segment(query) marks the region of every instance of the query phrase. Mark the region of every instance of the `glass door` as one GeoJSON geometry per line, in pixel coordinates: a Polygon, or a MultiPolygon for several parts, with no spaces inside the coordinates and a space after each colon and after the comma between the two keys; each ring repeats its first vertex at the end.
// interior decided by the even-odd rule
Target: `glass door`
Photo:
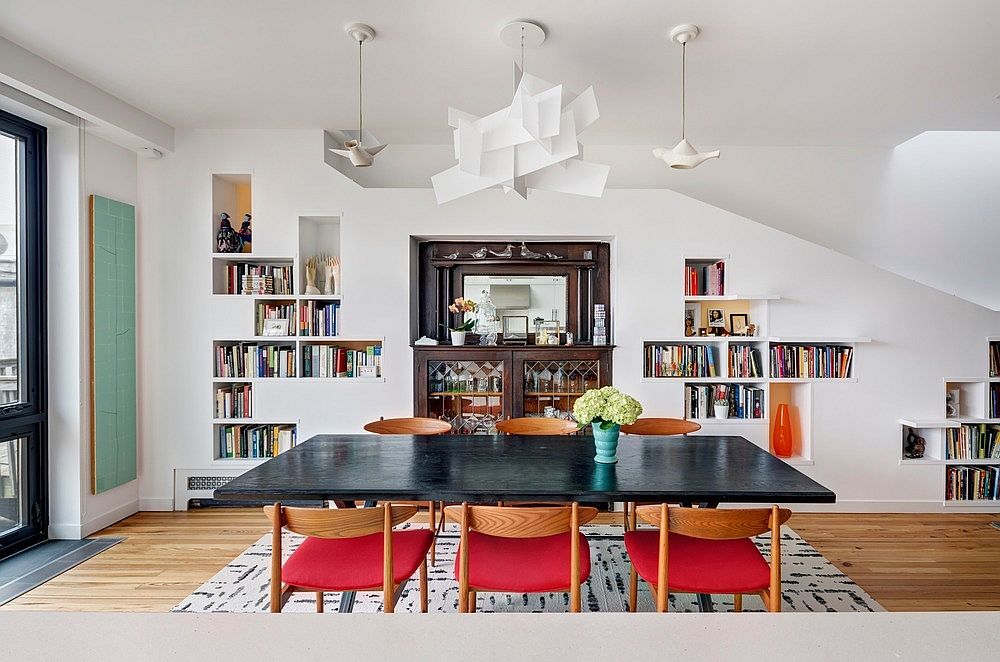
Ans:
{"type": "Polygon", "coordinates": [[[0,559],[45,538],[48,518],[45,459],[46,389],[44,295],[45,149],[45,128],[0,110],[0,559]]]}
{"type": "Polygon", "coordinates": [[[503,362],[494,360],[441,360],[427,362],[427,415],[451,423],[453,434],[496,434],[496,423],[502,419],[504,414],[504,377],[503,362]]]}

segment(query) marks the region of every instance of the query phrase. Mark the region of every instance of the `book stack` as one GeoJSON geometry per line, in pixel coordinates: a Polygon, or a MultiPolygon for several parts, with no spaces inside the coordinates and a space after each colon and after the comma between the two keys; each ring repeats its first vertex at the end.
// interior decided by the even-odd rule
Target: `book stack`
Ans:
{"type": "Polygon", "coordinates": [[[362,349],[355,349],[329,345],[311,345],[303,348],[303,377],[318,378],[338,378],[381,377],[381,345],[370,345],[362,349]]]}
{"type": "Polygon", "coordinates": [[[598,346],[602,346],[607,345],[606,316],[605,304],[594,304],[594,318],[593,341],[593,345],[598,346]]]}
{"type": "Polygon", "coordinates": [[[705,419],[714,418],[714,402],[718,399],[726,400],[729,404],[729,417],[740,419],[764,419],[765,392],[762,387],[751,386],[739,384],[723,385],[700,384],[685,386],[685,417],[689,419],[705,419]]]}
{"type": "Polygon", "coordinates": [[[724,296],[724,290],[725,264],[722,260],[714,263],[705,265],[689,265],[685,267],[685,296],[724,296]]]}
{"type": "Polygon", "coordinates": [[[762,377],[760,354],[757,349],[749,345],[737,344],[729,346],[729,354],[728,373],[731,377],[740,378],[758,378],[762,377]]]}
{"type": "Polygon", "coordinates": [[[818,345],[800,345],[772,344],[770,348],[770,377],[775,378],[850,378],[853,348],[848,346],[818,345]]]}
{"type": "Polygon", "coordinates": [[[233,459],[255,459],[270,458],[288,450],[295,445],[297,430],[295,425],[287,424],[269,424],[265,425],[218,425],[217,438],[220,458],[233,459]]]}
{"type": "Polygon", "coordinates": [[[275,319],[288,320],[287,332],[283,335],[294,335],[294,325],[293,321],[296,317],[296,303],[284,303],[258,302],[256,305],[256,314],[255,335],[261,336],[265,335],[265,326],[264,321],[270,319],[275,319]]]}
{"type": "Polygon", "coordinates": [[[649,377],[718,377],[716,362],[715,348],[707,344],[677,344],[675,345],[646,345],[644,361],[644,376],[649,377]]]}
{"type": "Polygon", "coordinates": [[[997,443],[1000,427],[983,424],[976,425],[963,425],[957,428],[946,428],[945,445],[946,459],[968,460],[977,459],[1000,459],[1000,443],[997,443]]]}
{"type": "Polygon", "coordinates": [[[238,343],[230,345],[221,345],[216,348],[216,378],[268,378],[277,377],[286,378],[295,376],[295,350],[292,346],[270,345],[260,345],[252,343],[238,343]]]}
{"type": "Polygon", "coordinates": [[[989,370],[990,377],[1000,377],[1000,341],[990,341],[989,346],[989,370]]]}
{"type": "Polygon", "coordinates": [[[337,324],[337,316],[339,308],[339,302],[331,302],[327,303],[314,301],[306,301],[301,306],[299,318],[299,335],[315,337],[329,337],[338,335],[337,324]]]}
{"type": "Polygon", "coordinates": [[[946,484],[946,499],[950,501],[969,501],[996,500],[1000,499],[1000,467],[994,466],[986,467],[950,466],[947,469],[946,484]]]}
{"type": "Polygon", "coordinates": [[[231,263],[226,265],[226,294],[254,294],[258,295],[281,294],[292,294],[292,266],[248,263],[231,263]]]}
{"type": "Polygon", "coordinates": [[[221,419],[234,418],[252,418],[252,386],[248,384],[233,384],[223,387],[216,388],[216,397],[215,418],[221,419]]]}

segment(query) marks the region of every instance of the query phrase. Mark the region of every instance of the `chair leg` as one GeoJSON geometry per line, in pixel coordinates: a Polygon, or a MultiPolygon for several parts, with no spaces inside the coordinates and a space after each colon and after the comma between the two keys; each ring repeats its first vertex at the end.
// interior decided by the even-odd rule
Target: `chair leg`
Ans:
{"type": "Polygon", "coordinates": [[[636,511],[637,503],[632,502],[628,504],[629,512],[629,530],[636,530],[637,526],[637,516],[636,511]]]}
{"type": "Polygon", "coordinates": [[[623,516],[623,527],[624,531],[629,531],[629,503],[624,501],[623,516]]]}
{"type": "Polygon", "coordinates": [[[633,565],[630,570],[629,598],[629,611],[633,613],[637,612],[637,600],[638,576],[635,568],[633,565]]]}
{"type": "Polygon", "coordinates": [[[734,594],[734,612],[742,612],[742,594],[734,594]]]}
{"type": "Polygon", "coordinates": [[[469,613],[475,613],[476,609],[477,595],[475,591],[469,591],[468,595],[469,613]]]}
{"type": "Polygon", "coordinates": [[[421,564],[419,568],[419,582],[420,604],[420,609],[421,613],[427,613],[428,609],[428,601],[427,562],[426,559],[421,564]]]}
{"type": "Polygon", "coordinates": [[[437,529],[436,512],[436,505],[435,501],[428,502],[429,518],[429,527],[434,535],[430,551],[430,565],[435,565],[436,533],[437,529]]]}
{"type": "Polygon", "coordinates": [[[316,613],[324,613],[324,592],[315,592],[316,606],[316,613]]]}

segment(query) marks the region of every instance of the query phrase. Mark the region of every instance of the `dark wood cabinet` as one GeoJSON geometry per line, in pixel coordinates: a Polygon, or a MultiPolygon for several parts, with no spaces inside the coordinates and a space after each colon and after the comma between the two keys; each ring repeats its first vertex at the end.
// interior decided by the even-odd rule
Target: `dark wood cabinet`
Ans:
{"type": "Polygon", "coordinates": [[[415,415],[449,420],[455,433],[488,433],[497,420],[527,416],[544,416],[548,406],[557,415],[568,416],[576,399],[588,389],[611,385],[612,346],[463,346],[439,345],[435,346],[414,346],[414,409],[415,415]]]}

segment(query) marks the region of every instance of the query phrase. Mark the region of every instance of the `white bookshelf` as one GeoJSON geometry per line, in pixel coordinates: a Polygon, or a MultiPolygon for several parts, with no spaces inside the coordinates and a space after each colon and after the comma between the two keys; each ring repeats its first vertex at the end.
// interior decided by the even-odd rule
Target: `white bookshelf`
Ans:
{"type": "MultiPolygon", "coordinates": [[[[763,448],[769,448],[777,404],[790,404],[794,434],[793,456],[785,460],[791,465],[813,465],[813,409],[814,385],[824,383],[853,383],[858,381],[858,347],[871,342],[868,336],[777,336],[770,327],[770,305],[780,305],[781,297],[776,294],[735,294],[728,256],[685,256],[683,267],[709,265],[720,261],[725,262],[724,291],[718,295],[684,295],[685,315],[691,309],[695,322],[695,332],[707,325],[709,308],[721,308],[726,329],[731,329],[731,315],[747,315],[748,321],[756,326],[756,335],[687,336],[682,333],[642,339],[644,373],[641,382],[688,385],[743,385],[759,387],[764,391],[764,415],[760,418],[738,418],[716,419],[712,417],[691,419],[703,426],[705,433],[718,434],[722,431],[742,430],[763,448]],[[851,364],[847,375],[840,377],[775,377],[771,375],[770,353],[773,345],[818,346],[835,346],[851,348],[851,364]],[[716,376],[646,376],[645,369],[646,347],[651,345],[686,345],[710,347],[715,355],[716,376]],[[729,348],[746,346],[756,350],[762,374],[756,377],[744,377],[729,374],[729,348]]],[[[686,389],[680,389],[682,409],[687,412],[686,389]]],[[[681,273],[685,278],[687,273],[685,268],[681,273]]]]}
{"type": "MultiPolygon", "coordinates": [[[[899,443],[899,463],[903,466],[941,466],[942,501],[945,507],[974,509],[985,508],[1000,509],[1000,500],[990,499],[947,499],[949,467],[968,467],[972,469],[1000,467],[1000,458],[993,457],[960,459],[948,457],[948,435],[957,433],[963,426],[984,427],[988,430],[1000,427],[1000,413],[997,409],[1000,404],[1000,379],[992,375],[980,377],[943,377],[938,415],[924,418],[908,417],[899,419],[900,430],[899,443]],[[925,439],[925,450],[922,458],[906,458],[905,453],[906,441],[910,431],[925,439]],[[957,412],[945,401],[949,393],[958,393],[957,412]]],[[[1000,341],[997,337],[987,337],[987,350],[1000,341]]],[[[991,371],[987,363],[987,375],[991,371]]]]}
{"type": "MultiPolygon", "coordinates": [[[[303,377],[303,352],[315,344],[361,351],[370,346],[384,348],[384,337],[349,337],[343,334],[342,315],[344,298],[338,286],[336,293],[326,290],[326,262],[322,263],[315,279],[321,293],[306,294],[305,262],[310,256],[341,257],[341,216],[339,212],[303,212],[291,223],[293,254],[275,252],[255,236],[248,253],[220,253],[216,251],[215,235],[221,211],[229,213],[231,223],[238,232],[244,213],[251,213],[254,200],[253,172],[247,171],[211,172],[212,196],[212,242],[210,251],[212,299],[225,309],[217,315],[217,324],[225,329],[213,332],[211,361],[209,368],[212,398],[211,407],[211,461],[221,467],[250,467],[270,458],[222,457],[219,441],[219,430],[227,426],[292,426],[297,436],[301,422],[293,404],[299,400],[300,388],[350,388],[355,385],[384,383],[385,379],[381,370],[376,377],[303,377]],[[283,347],[294,353],[294,374],[286,377],[222,377],[217,374],[215,356],[217,347],[244,344],[283,347]],[[228,294],[226,268],[237,263],[288,267],[291,274],[291,291],[283,294],[228,294]],[[311,302],[320,305],[337,304],[336,335],[298,336],[298,321],[304,307],[311,302]],[[289,304],[294,315],[290,320],[289,335],[280,337],[255,335],[257,324],[257,304],[289,304]],[[242,384],[250,386],[251,415],[239,418],[218,417],[215,399],[218,390],[242,384]]],[[[347,265],[341,264],[342,275],[347,265]]]]}

